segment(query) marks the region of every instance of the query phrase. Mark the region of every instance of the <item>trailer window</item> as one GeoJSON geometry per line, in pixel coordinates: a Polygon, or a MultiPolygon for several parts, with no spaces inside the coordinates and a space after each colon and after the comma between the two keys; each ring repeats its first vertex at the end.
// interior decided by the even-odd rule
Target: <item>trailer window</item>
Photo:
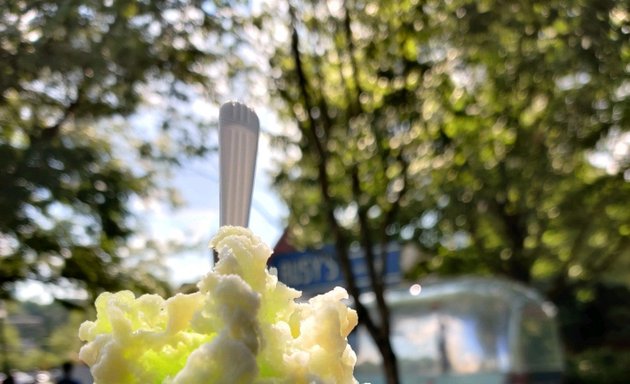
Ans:
{"type": "Polygon", "coordinates": [[[529,372],[556,370],[562,367],[563,362],[559,344],[558,334],[553,319],[547,315],[539,305],[533,304],[527,304],[523,310],[520,325],[520,332],[519,343],[520,347],[521,361],[523,368],[529,372]]]}

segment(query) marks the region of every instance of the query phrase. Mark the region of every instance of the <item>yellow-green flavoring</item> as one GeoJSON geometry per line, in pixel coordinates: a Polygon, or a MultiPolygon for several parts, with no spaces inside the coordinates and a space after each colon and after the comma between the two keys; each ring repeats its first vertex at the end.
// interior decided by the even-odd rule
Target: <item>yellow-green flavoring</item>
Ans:
{"type": "Polygon", "coordinates": [[[80,358],[89,365],[96,384],[246,384],[344,384],[357,383],[353,376],[356,357],[346,338],[357,323],[357,314],[342,301],[348,297],[346,291],[340,287],[304,302],[296,302],[301,293],[283,284],[267,270],[266,263],[271,254],[270,248],[246,228],[225,226],[210,243],[220,256],[217,265],[198,284],[199,291],[191,294],[178,294],[166,300],[157,295],[144,295],[136,298],[132,292],[103,293],[96,300],[97,320],[82,323],[78,335],[85,343],[80,352],[80,358]]]}

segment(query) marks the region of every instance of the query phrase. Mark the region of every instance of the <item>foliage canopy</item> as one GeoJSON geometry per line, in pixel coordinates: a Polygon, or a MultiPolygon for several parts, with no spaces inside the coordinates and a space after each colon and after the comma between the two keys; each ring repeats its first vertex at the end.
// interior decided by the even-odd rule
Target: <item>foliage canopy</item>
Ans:
{"type": "Polygon", "coordinates": [[[611,265],[628,257],[630,211],[625,203],[629,190],[628,128],[630,120],[629,66],[630,62],[630,16],[622,2],[583,1],[573,5],[553,1],[507,2],[498,1],[404,2],[393,4],[348,1],[338,10],[317,4],[300,6],[295,31],[300,38],[298,52],[303,79],[289,45],[277,50],[272,62],[279,75],[276,80],[277,94],[285,103],[285,114],[297,120],[298,136],[281,138],[300,154],[289,159],[277,176],[277,186],[291,208],[293,235],[304,244],[317,244],[332,238],[323,204],[332,204],[339,224],[357,239],[363,211],[371,232],[386,227],[384,240],[413,241],[435,256],[425,271],[458,272],[482,271],[502,274],[525,282],[547,280],[557,277],[586,278],[611,269],[611,265]],[[325,155],[330,196],[321,196],[317,169],[325,155]],[[310,130],[312,124],[323,148],[319,154],[310,130]],[[393,218],[387,214],[396,203],[402,206],[393,218]],[[606,156],[611,160],[603,166],[595,161],[606,156]]]}

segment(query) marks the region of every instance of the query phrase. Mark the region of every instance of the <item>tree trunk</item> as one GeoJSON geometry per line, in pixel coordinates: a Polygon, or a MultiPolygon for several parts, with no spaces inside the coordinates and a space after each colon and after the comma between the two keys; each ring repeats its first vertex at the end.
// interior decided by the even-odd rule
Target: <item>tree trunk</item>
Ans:
{"type": "Polygon", "coordinates": [[[379,350],[383,358],[383,368],[386,381],[389,384],[399,384],[399,374],[397,364],[397,358],[394,352],[390,341],[389,336],[382,335],[382,336],[375,339],[377,341],[379,350]]]}

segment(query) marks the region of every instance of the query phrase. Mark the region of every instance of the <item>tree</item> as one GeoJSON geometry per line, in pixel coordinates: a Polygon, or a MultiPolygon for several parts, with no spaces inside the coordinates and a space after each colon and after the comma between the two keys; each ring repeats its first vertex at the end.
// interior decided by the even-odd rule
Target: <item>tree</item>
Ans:
{"type": "Polygon", "coordinates": [[[415,89],[432,63],[418,61],[408,42],[422,44],[427,35],[416,36],[412,25],[424,19],[423,13],[408,2],[385,5],[374,3],[346,2],[337,9],[318,3],[289,7],[289,26],[290,42],[278,48],[271,61],[278,97],[286,104],[285,115],[297,122],[299,140],[293,141],[288,137],[278,139],[291,151],[297,150],[300,156],[285,163],[277,176],[276,183],[290,210],[289,226],[298,242],[311,245],[330,239],[335,243],[336,252],[361,321],[370,333],[384,358],[385,375],[388,383],[398,383],[396,358],[389,339],[390,323],[388,309],[383,297],[384,288],[383,273],[385,250],[376,251],[378,245],[388,244],[397,237],[405,211],[418,196],[423,181],[412,164],[425,136],[417,108],[421,95],[415,89]],[[350,269],[349,250],[353,243],[360,244],[365,253],[372,289],[377,296],[378,314],[373,319],[359,299],[360,293],[350,269]]]}
{"type": "Polygon", "coordinates": [[[4,2],[0,23],[0,163],[0,296],[7,297],[16,282],[30,280],[86,290],[93,294],[103,290],[124,288],[162,292],[168,287],[151,275],[151,271],[130,268],[125,242],[138,226],[130,211],[129,202],[145,197],[163,187],[156,177],[187,156],[200,156],[208,152],[207,123],[193,121],[186,106],[191,94],[211,97],[216,94],[210,73],[218,74],[231,63],[229,57],[219,65],[215,59],[237,42],[225,38],[223,33],[230,15],[229,7],[211,1],[155,0],[142,2],[74,0],[61,2],[44,0],[32,1],[10,0],[4,2]],[[128,124],[128,118],[147,100],[160,105],[149,117],[159,123],[135,128],[128,124]]]}
{"type": "Polygon", "coordinates": [[[295,122],[296,132],[277,139],[290,155],[277,172],[276,184],[290,210],[289,224],[294,238],[306,246],[333,240],[352,296],[358,303],[358,293],[348,266],[348,248],[356,242],[365,250],[372,284],[379,302],[379,319],[371,319],[359,303],[356,310],[383,352],[388,383],[397,382],[396,363],[388,341],[388,312],[382,297],[382,254],[372,253],[373,246],[395,240],[413,242],[435,257],[419,265],[416,274],[480,273],[497,274],[538,286],[553,299],[569,288],[571,279],[603,279],[628,272],[630,210],[625,203],[630,191],[628,150],[618,155],[609,172],[594,165],[591,157],[598,151],[609,151],[605,143],[628,141],[630,38],[630,19],[627,2],[581,1],[570,6],[560,1],[532,1],[508,2],[498,1],[404,1],[393,4],[371,1],[289,5],[288,41],[279,43],[271,60],[275,89],[285,117],[295,122]],[[613,268],[623,261],[624,269],[613,268]]]}
{"type": "Polygon", "coordinates": [[[465,32],[449,38],[450,44],[460,47],[455,59],[460,70],[468,71],[470,81],[461,88],[454,82],[449,103],[435,110],[431,120],[443,128],[449,142],[444,153],[436,159],[442,166],[431,173],[430,200],[437,203],[424,215],[433,217],[434,224],[430,229],[417,224],[412,227],[416,239],[431,239],[435,259],[417,272],[464,273],[471,271],[505,276],[537,287],[559,307],[559,319],[567,350],[573,355],[589,349],[615,348],[619,363],[627,359],[628,336],[607,331],[621,326],[624,318],[621,314],[630,310],[625,300],[605,301],[612,292],[627,292],[630,256],[630,210],[625,202],[630,194],[629,171],[630,153],[623,149],[629,138],[630,97],[627,91],[630,51],[627,6],[617,2],[582,2],[577,8],[551,2],[515,5],[498,2],[491,9],[457,8],[462,16],[450,28],[465,32]],[[593,306],[611,328],[593,327],[593,306]],[[595,159],[607,152],[608,162],[596,167],[595,159]],[[592,329],[587,343],[581,335],[586,328],[592,329]]]}
{"type": "Polygon", "coordinates": [[[624,225],[630,220],[630,212],[622,202],[630,191],[628,180],[628,153],[609,164],[609,171],[592,165],[592,154],[611,140],[627,140],[630,101],[624,87],[628,80],[627,67],[630,57],[627,15],[620,3],[582,2],[578,7],[568,7],[558,2],[511,4],[498,2],[489,8],[458,4],[454,11],[461,15],[449,27],[462,33],[448,35],[448,44],[453,46],[452,59],[462,81],[450,74],[448,100],[429,114],[428,121],[443,130],[448,144],[437,158],[441,165],[431,172],[432,201],[449,201],[434,210],[437,220],[434,229],[442,240],[460,235],[467,245],[456,247],[436,246],[446,252],[444,268],[461,269],[473,252],[487,271],[504,275],[526,283],[534,283],[551,294],[571,278],[594,279],[611,270],[611,265],[628,257],[630,236],[624,225]]]}

